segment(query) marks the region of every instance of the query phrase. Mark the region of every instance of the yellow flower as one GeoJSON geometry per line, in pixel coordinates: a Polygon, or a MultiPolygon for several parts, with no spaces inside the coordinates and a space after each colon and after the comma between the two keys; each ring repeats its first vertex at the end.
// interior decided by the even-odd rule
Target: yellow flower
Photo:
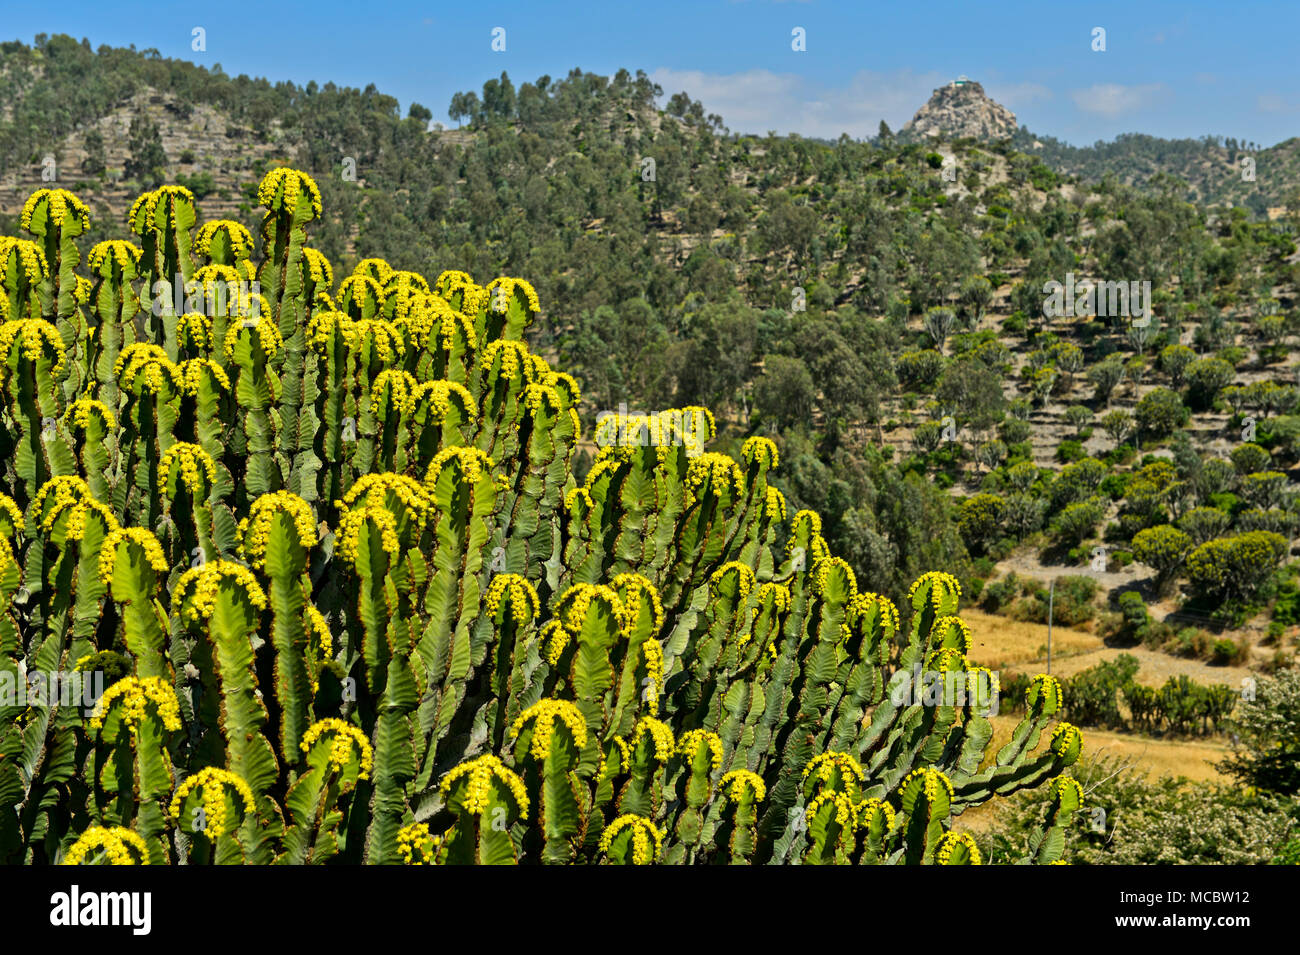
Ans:
{"type": "Polygon", "coordinates": [[[116,428],[116,420],[113,414],[104,403],[92,398],[83,397],[75,400],[69,406],[63,417],[64,422],[70,429],[74,427],[83,431],[88,429],[92,415],[99,419],[103,430],[110,432],[116,428]]]}
{"type": "Polygon", "coordinates": [[[216,479],[215,463],[207,452],[199,445],[185,442],[176,442],[165,450],[160,459],[158,470],[159,477],[165,482],[169,481],[174,467],[179,466],[180,480],[184,487],[198,500],[206,497],[216,479]]]}
{"type": "Polygon", "coordinates": [[[511,738],[517,738],[529,721],[535,722],[528,754],[536,761],[543,761],[550,753],[556,725],[563,724],[570,733],[576,750],[580,751],[587,745],[588,733],[585,720],[575,704],[569,701],[543,699],[529,707],[514,721],[510,731],[511,738]]]}
{"type": "Polygon", "coordinates": [[[306,173],[286,167],[279,167],[268,172],[261,181],[258,191],[258,204],[268,208],[273,208],[277,197],[283,199],[280,208],[291,211],[295,209],[300,194],[305,188],[314,218],[319,218],[323,212],[319,189],[313,178],[306,173]]]}
{"type": "Polygon", "coordinates": [[[400,829],[397,835],[397,848],[405,865],[429,865],[435,863],[435,853],[442,841],[441,837],[432,835],[428,823],[413,823],[400,829]]]}
{"type": "Polygon", "coordinates": [[[725,797],[735,802],[740,801],[747,789],[751,794],[755,803],[764,801],[766,794],[766,788],[762,778],[752,771],[742,769],[730,771],[722,777],[719,783],[719,792],[725,797]]]}
{"type": "Polygon", "coordinates": [[[649,735],[652,745],[652,755],[657,762],[665,763],[672,754],[675,745],[671,728],[665,723],[653,717],[643,716],[637,722],[632,732],[631,745],[634,747],[638,745],[643,736],[649,735]]]}
{"type": "Polygon", "coordinates": [[[73,866],[81,865],[97,850],[103,850],[110,865],[149,865],[148,847],[143,838],[127,828],[92,825],[78,838],[65,855],[61,864],[73,866]]]}
{"type": "Polygon", "coordinates": [[[703,747],[707,747],[710,754],[711,771],[715,772],[722,767],[723,755],[723,744],[721,738],[715,733],[701,729],[694,729],[688,731],[679,738],[677,745],[677,751],[684,756],[693,761],[698,751],[703,747]]]}
{"type": "Polygon", "coordinates": [[[381,532],[381,546],[393,561],[400,559],[400,547],[394,515],[383,505],[362,505],[346,511],[340,521],[336,536],[336,553],[355,568],[359,557],[360,533],[367,521],[372,521],[381,532]]]}
{"type": "Polygon", "coordinates": [[[187,571],[178,580],[172,597],[173,611],[187,620],[196,622],[201,619],[210,619],[215,609],[220,586],[224,580],[229,579],[242,589],[250,604],[259,610],[266,610],[267,596],[249,568],[232,561],[216,560],[187,571]]]}
{"type": "Polygon", "coordinates": [[[169,567],[160,544],[153,533],[143,528],[132,527],[130,528],[113,528],[103,541],[98,558],[98,577],[106,585],[110,584],[116,560],[118,547],[125,542],[132,542],[140,548],[147,563],[159,574],[167,574],[169,567]]]}
{"type": "Polygon", "coordinates": [[[498,574],[492,578],[484,599],[484,608],[488,617],[495,620],[507,593],[516,623],[524,624],[536,618],[540,607],[540,602],[536,591],[531,583],[525,578],[516,574],[498,574]]]}
{"type": "Polygon", "coordinates": [[[432,495],[439,478],[448,464],[454,461],[457,465],[463,483],[472,486],[478,483],[484,469],[490,470],[496,463],[483,451],[477,448],[454,446],[446,448],[434,457],[426,473],[425,484],[432,495]]]}
{"type": "Polygon", "coordinates": [[[603,832],[598,848],[599,853],[608,854],[614,839],[625,829],[631,828],[632,851],[631,862],[636,865],[644,865],[651,864],[658,860],[662,847],[663,833],[649,818],[633,814],[624,814],[613,820],[603,832]]]}
{"type": "Polygon", "coordinates": [[[255,813],[255,800],[251,789],[243,778],[231,771],[216,767],[205,767],[186,779],[177,790],[170,805],[170,815],[175,819],[179,817],[183,803],[190,794],[198,789],[204,813],[204,835],[214,840],[234,829],[233,820],[227,818],[226,802],[228,789],[242,804],[246,816],[255,813]]]}
{"type": "Polygon", "coordinates": [[[121,679],[109,686],[96,703],[90,719],[90,727],[97,730],[102,728],[106,715],[115,704],[123,707],[122,722],[134,735],[140,720],[146,717],[147,709],[151,707],[164,728],[171,731],[179,731],[182,726],[178,701],[172,686],[162,678],[156,677],[138,678],[133,676],[121,679]]]}
{"type": "Polygon", "coordinates": [[[42,319],[17,319],[0,324],[0,355],[8,358],[16,345],[20,346],[22,358],[32,363],[36,363],[47,357],[51,362],[50,372],[56,379],[60,376],[66,364],[66,353],[62,338],[54,326],[42,319]]]}
{"type": "Polygon", "coordinates": [[[236,260],[247,258],[252,253],[253,241],[250,231],[241,224],[232,220],[221,219],[207,222],[200,226],[193,242],[193,249],[198,255],[211,256],[211,244],[219,232],[227,237],[232,256],[236,260]]]}
{"type": "Polygon", "coordinates": [[[283,513],[290,517],[298,539],[298,544],[308,550],[318,542],[317,528],[314,515],[310,505],[300,497],[287,491],[277,491],[259,496],[251,505],[249,517],[242,519],[238,526],[240,553],[246,556],[252,566],[258,569],[264,569],[271,525],[275,515],[283,513]]]}
{"type": "Polygon", "coordinates": [[[494,780],[505,788],[513,800],[520,816],[526,818],[529,802],[523,781],[494,755],[486,754],[475,759],[461,763],[446,774],[440,785],[440,790],[444,797],[449,795],[454,785],[461,779],[466,779],[466,788],[462,804],[464,811],[480,817],[488,810],[492,794],[492,784],[494,780]]]}
{"type": "Polygon", "coordinates": [[[33,213],[40,202],[45,201],[48,205],[47,212],[48,220],[61,230],[66,217],[71,217],[79,223],[82,232],[88,231],[90,227],[89,213],[84,203],[70,191],[60,188],[45,188],[37,191],[31,195],[23,206],[20,217],[20,225],[23,230],[33,234],[45,234],[32,232],[33,213]]]}
{"type": "Polygon", "coordinates": [[[328,737],[331,744],[329,759],[329,767],[336,772],[351,764],[355,753],[359,768],[358,779],[368,779],[373,766],[373,749],[361,730],[337,718],[327,718],[316,722],[307,731],[300,745],[303,752],[309,752],[318,739],[328,737]]]}

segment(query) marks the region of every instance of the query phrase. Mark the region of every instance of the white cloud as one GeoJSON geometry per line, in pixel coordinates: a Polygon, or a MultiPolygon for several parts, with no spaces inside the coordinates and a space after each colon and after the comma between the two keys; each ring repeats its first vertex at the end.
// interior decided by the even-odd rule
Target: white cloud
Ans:
{"type": "Polygon", "coordinates": [[[1150,106],[1166,93],[1167,89],[1162,83],[1128,86],[1113,84],[1096,84],[1086,89],[1074,90],[1071,95],[1074,103],[1083,111],[1109,117],[1114,117],[1150,106]]]}
{"type": "Polygon", "coordinates": [[[720,114],[732,132],[763,134],[769,131],[832,139],[844,132],[858,139],[875,135],[882,117],[896,131],[926,102],[934,89],[951,79],[936,72],[918,73],[903,71],[887,74],[861,70],[843,87],[824,87],[796,74],[776,73],[762,68],[727,75],[660,68],[650,74],[651,79],[662,87],[666,97],[682,90],[703,104],[706,112],[720,114]]]}

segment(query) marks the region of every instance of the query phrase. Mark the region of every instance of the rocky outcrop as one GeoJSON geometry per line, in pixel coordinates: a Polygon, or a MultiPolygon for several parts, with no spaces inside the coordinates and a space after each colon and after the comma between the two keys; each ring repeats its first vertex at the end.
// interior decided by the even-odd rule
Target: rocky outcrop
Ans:
{"type": "Polygon", "coordinates": [[[1018,127],[1015,114],[987,96],[979,82],[962,78],[936,89],[929,100],[901,130],[903,136],[912,139],[939,137],[952,139],[970,137],[986,141],[1003,139],[1013,135],[1018,127]]]}

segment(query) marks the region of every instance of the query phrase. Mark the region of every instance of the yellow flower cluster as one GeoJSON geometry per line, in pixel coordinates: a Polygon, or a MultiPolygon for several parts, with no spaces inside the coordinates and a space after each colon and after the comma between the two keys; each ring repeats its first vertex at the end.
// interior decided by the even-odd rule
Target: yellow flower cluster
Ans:
{"type": "Polygon", "coordinates": [[[132,676],[121,679],[109,686],[96,703],[90,719],[90,727],[97,730],[102,728],[105,716],[114,705],[120,703],[124,709],[122,721],[134,734],[139,721],[145,718],[148,707],[152,704],[157,717],[166,730],[179,731],[182,725],[177,697],[170,683],[159,677],[140,678],[132,676]]]}
{"type": "Polygon", "coordinates": [[[325,288],[332,288],[334,281],[333,269],[326,256],[317,249],[305,246],[302,250],[302,262],[306,270],[306,274],[315,285],[325,288]]]}
{"type": "Polygon", "coordinates": [[[331,347],[336,334],[341,335],[345,346],[351,347],[351,340],[352,319],[344,313],[335,311],[317,311],[313,315],[307,329],[307,338],[310,345],[318,354],[325,356],[331,347]]]}
{"type": "Polygon", "coordinates": [[[144,389],[156,395],[162,394],[165,386],[176,388],[181,386],[180,370],[171,362],[166,353],[160,346],[136,342],[122,350],[115,363],[115,376],[124,390],[134,390],[138,381],[144,389]]]}
{"type": "Polygon", "coordinates": [[[62,860],[62,865],[76,866],[84,864],[86,859],[98,850],[103,850],[110,865],[149,865],[149,856],[147,844],[141,836],[127,828],[92,825],[76,840],[62,860]]]}
{"type": "Polygon", "coordinates": [[[482,450],[474,447],[453,446],[444,449],[433,459],[426,473],[425,484],[431,494],[445,467],[451,462],[455,461],[463,483],[470,486],[477,484],[485,468],[489,470],[495,466],[495,462],[482,450]]]}
{"type": "Polygon", "coordinates": [[[558,606],[562,611],[561,618],[566,628],[576,635],[581,631],[587,618],[592,602],[599,599],[609,606],[620,630],[626,630],[632,622],[622,598],[612,587],[601,584],[574,584],[562,595],[558,606]]]}
{"type": "Polygon", "coordinates": [[[88,210],[84,203],[70,191],[60,188],[44,188],[33,193],[26,201],[21,211],[20,224],[23,230],[33,234],[32,229],[33,214],[42,200],[48,203],[47,212],[48,220],[55,224],[55,228],[62,229],[66,217],[71,217],[79,223],[82,233],[90,229],[90,220],[88,210]]]}
{"type": "Polygon", "coordinates": [[[0,324],[0,355],[10,356],[15,343],[20,344],[22,357],[31,363],[38,363],[46,354],[46,345],[52,354],[51,374],[56,378],[60,376],[66,364],[66,353],[62,338],[54,326],[42,319],[17,319],[0,324]]]}
{"type": "Polygon", "coordinates": [[[490,373],[500,360],[500,378],[512,380],[521,374],[526,383],[533,380],[535,366],[528,360],[530,356],[527,347],[523,342],[508,340],[498,340],[490,343],[483,350],[479,368],[484,372],[490,373]]]}
{"type": "Polygon", "coordinates": [[[1073,762],[1082,746],[1082,734],[1075,726],[1067,722],[1060,722],[1056,727],[1051,738],[1050,745],[1050,751],[1059,758],[1073,762]]]}
{"type": "Polygon", "coordinates": [[[523,291],[528,311],[534,315],[540,312],[540,305],[536,292],[530,283],[522,279],[503,277],[499,277],[488,284],[487,288],[494,306],[494,311],[505,312],[506,308],[495,308],[495,303],[500,301],[507,303],[512,299],[516,290],[523,291]],[[503,289],[500,293],[495,292],[497,288],[503,289]]]}
{"type": "Polygon", "coordinates": [[[91,293],[93,289],[93,283],[81,276],[74,276],[75,282],[73,293],[74,299],[79,305],[85,305],[89,303],[91,293]]]}
{"type": "Polygon", "coordinates": [[[87,262],[91,269],[103,274],[103,266],[110,261],[126,276],[137,275],[143,251],[131,242],[124,240],[105,240],[94,245],[88,255],[87,262]]]}
{"type": "Polygon", "coordinates": [[[413,403],[417,408],[420,402],[427,399],[435,420],[441,421],[445,420],[451,407],[453,397],[455,398],[463,419],[467,423],[472,422],[475,417],[475,402],[467,389],[457,382],[437,380],[419,384],[413,392],[413,403]]]}
{"type": "Polygon", "coordinates": [[[759,775],[749,770],[742,769],[729,771],[722,778],[719,783],[719,792],[727,798],[734,802],[738,802],[743,798],[746,791],[750,792],[755,803],[763,801],[766,796],[766,788],[763,780],[759,775]]]}
{"type": "Polygon", "coordinates": [[[738,599],[742,602],[747,598],[755,582],[755,577],[752,568],[740,561],[731,561],[726,563],[712,574],[710,578],[710,587],[712,592],[716,594],[719,585],[727,575],[732,574],[736,576],[738,588],[738,599]]]}
{"type": "Polygon", "coordinates": [[[381,534],[381,546],[394,562],[400,558],[400,543],[398,538],[395,518],[387,508],[381,505],[364,505],[349,510],[344,514],[339,524],[336,537],[336,553],[355,568],[359,556],[360,534],[367,520],[373,521],[381,534]]]}
{"type": "Polygon", "coordinates": [[[1059,709],[1063,697],[1061,685],[1055,677],[1047,674],[1038,674],[1032,680],[1025,695],[1031,711],[1034,715],[1052,715],[1059,709]]]}
{"type": "Polygon", "coordinates": [[[0,235],[0,269],[7,269],[10,253],[16,255],[20,269],[28,285],[38,285],[49,273],[49,266],[43,251],[40,246],[30,240],[19,239],[0,235]]]}
{"type": "Polygon", "coordinates": [[[253,503],[248,517],[241,519],[238,526],[240,553],[246,556],[253,568],[264,569],[271,524],[276,514],[285,513],[291,518],[300,546],[309,549],[317,543],[318,537],[314,514],[310,505],[300,497],[288,491],[278,491],[261,495],[253,503]]]}
{"type": "Polygon", "coordinates": [[[116,426],[116,420],[113,414],[104,403],[92,398],[81,397],[77,399],[70,404],[63,417],[64,424],[71,428],[76,428],[84,431],[89,427],[92,414],[99,419],[105,431],[112,431],[116,426]]]}
{"type": "Polygon", "coordinates": [[[770,598],[773,608],[779,613],[783,613],[789,609],[791,597],[788,587],[782,584],[774,582],[768,582],[760,586],[757,598],[760,605],[765,605],[770,598]]]}
{"type": "Polygon", "coordinates": [[[235,828],[228,825],[226,806],[227,789],[232,790],[242,803],[245,813],[251,816],[255,811],[255,800],[251,789],[242,777],[231,771],[217,767],[206,767],[186,779],[177,790],[170,805],[170,815],[174,818],[178,817],[185,799],[197,789],[200,793],[205,823],[203,834],[214,840],[235,828]]]}
{"type": "Polygon", "coordinates": [[[462,311],[455,310],[445,299],[438,295],[432,294],[425,297],[424,304],[431,330],[436,321],[439,345],[445,353],[453,351],[457,334],[462,337],[466,348],[472,349],[477,347],[477,340],[472,319],[462,311]]]}
{"type": "Polygon", "coordinates": [[[713,773],[722,767],[723,755],[723,744],[721,738],[715,733],[701,729],[694,729],[688,731],[679,738],[677,744],[677,751],[684,756],[693,761],[695,756],[702,747],[707,747],[710,754],[710,761],[713,773]]]}
{"type": "Polygon", "coordinates": [[[331,743],[329,765],[332,771],[340,771],[352,762],[355,753],[359,768],[358,779],[368,779],[373,766],[373,749],[361,730],[337,718],[327,718],[315,722],[306,732],[299,747],[306,753],[322,737],[328,735],[331,743]]]}
{"type": "Polygon", "coordinates": [[[382,398],[387,395],[390,407],[396,410],[399,415],[409,415],[414,411],[415,405],[414,394],[419,384],[416,378],[404,370],[387,369],[380,372],[373,381],[370,408],[372,415],[379,417],[382,398]]]}
{"type": "Polygon", "coordinates": [[[229,379],[224,370],[216,363],[210,359],[202,358],[196,358],[181,362],[178,367],[182,392],[187,395],[197,396],[204,378],[205,372],[210,375],[212,380],[225,391],[229,392],[231,387],[229,379]]]}
{"type": "Polygon", "coordinates": [[[394,499],[414,515],[421,524],[433,502],[424,487],[412,477],[391,472],[371,472],[361,476],[349,489],[341,501],[335,503],[339,508],[351,507],[357,504],[370,505],[374,504],[388,506],[388,495],[392,495],[394,499]]]}
{"type": "Polygon", "coordinates": [[[159,461],[158,474],[165,482],[169,482],[174,467],[179,466],[180,472],[179,477],[186,490],[197,499],[205,499],[216,479],[216,470],[215,463],[211,457],[200,445],[186,442],[176,442],[164,451],[159,461]]]}
{"type": "Polygon", "coordinates": [[[865,773],[856,759],[850,753],[837,751],[828,751],[812,758],[804,768],[802,776],[806,781],[810,776],[819,788],[829,784],[833,784],[836,777],[846,781],[854,781],[859,785],[865,782],[865,773]]]}
{"type": "Polygon", "coordinates": [[[556,725],[562,723],[569,731],[576,750],[580,751],[587,745],[588,733],[585,719],[573,702],[551,699],[543,699],[529,707],[516,719],[511,728],[511,737],[516,739],[530,720],[535,721],[528,754],[539,763],[549,755],[556,725]]]}
{"type": "Polygon", "coordinates": [[[272,209],[278,195],[283,197],[282,209],[295,210],[301,190],[305,188],[315,217],[320,217],[323,211],[319,189],[313,178],[306,173],[286,167],[279,167],[268,172],[259,184],[258,195],[258,204],[272,209]]]}
{"type": "Polygon", "coordinates": [[[652,864],[658,860],[662,847],[663,833],[649,818],[633,814],[624,814],[614,819],[603,832],[598,848],[599,853],[608,853],[614,839],[625,829],[631,827],[632,853],[632,862],[636,865],[652,864]]]}
{"type": "Polygon", "coordinates": [[[586,487],[575,487],[566,492],[564,504],[566,508],[571,511],[580,504],[589,510],[595,507],[594,501],[589,491],[586,487]]]}
{"type": "Polygon", "coordinates": [[[973,639],[969,626],[956,615],[937,617],[932,626],[929,638],[930,647],[939,647],[943,641],[955,633],[960,643],[959,650],[964,654],[969,653],[972,646],[973,639]]]}
{"type": "Polygon", "coordinates": [[[786,520],[787,507],[784,495],[778,489],[769,486],[766,490],[766,498],[764,508],[765,517],[769,522],[782,523],[786,520]]]}
{"type": "Polygon", "coordinates": [[[653,758],[660,763],[665,763],[673,753],[675,746],[671,728],[665,723],[653,717],[644,716],[639,719],[632,732],[631,746],[636,747],[644,735],[649,734],[652,744],[653,758]]]}
{"type": "Polygon", "coordinates": [[[825,804],[833,805],[835,822],[843,830],[852,831],[857,825],[857,813],[852,801],[846,794],[831,790],[819,792],[806,806],[806,817],[814,819],[825,804]]]}
{"type": "Polygon", "coordinates": [[[494,755],[486,754],[475,759],[460,764],[447,773],[440,784],[440,790],[445,798],[459,779],[466,778],[467,784],[463,807],[466,812],[480,816],[487,811],[491,797],[491,786],[494,779],[503,785],[513,798],[520,816],[527,817],[529,800],[522,780],[494,755]]]}
{"type": "Polygon", "coordinates": [[[432,835],[428,823],[412,823],[400,829],[397,835],[397,850],[405,865],[431,865],[435,863],[435,852],[442,842],[441,837],[432,835]]]}
{"type": "Polygon", "coordinates": [[[945,789],[948,799],[953,798],[954,790],[952,784],[946,774],[931,767],[923,767],[912,770],[903,781],[900,787],[900,791],[908,788],[914,779],[920,779],[922,783],[922,790],[928,802],[932,802],[939,796],[940,788],[945,789]]]}
{"type": "Polygon", "coordinates": [[[177,228],[176,206],[179,201],[192,207],[195,200],[191,191],[187,187],[172,185],[164,185],[151,192],[147,192],[137,199],[129,215],[129,221],[134,232],[143,235],[145,229],[156,229],[157,206],[165,201],[168,212],[168,223],[173,230],[177,228]],[[136,218],[143,201],[143,222],[136,218]]]}
{"type": "Polygon", "coordinates": [[[653,617],[652,633],[657,634],[662,629],[664,621],[664,613],[657,588],[642,575],[635,573],[625,573],[615,576],[609,584],[620,596],[629,620],[634,622],[639,617],[643,597],[648,598],[653,617]]]}
{"type": "Polygon", "coordinates": [[[844,559],[833,557],[824,557],[817,561],[815,568],[815,588],[818,595],[825,596],[830,579],[831,569],[838,568],[847,577],[849,594],[856,595],[856,577],[852,569],[844,559]]]}
{"type": "Polygon", "coordinates": [[[159,574],[166,574],[170,568],[156,536],[147,529],[135,527],[127,528],[118,527],[111,530],[103,541],[98,558],[98,578],[106,585],[110,583],[113,574],[118,548],[121,544],[128,541],[135,544],[140,548],[147,563],[159,574]]]}
{"type": "Polygon", "coordinates": [[[22,511],[13,500],[7,495],[0,493],[0,517],[7,518],[9,526],[0,525],[4,530],[4,536],[11,536],[24,528],[24,516],[22,511]]]}
{"type": "Polygon", "coordinates": [[[191,347],[206,351],[210,351],[213,345],[211,320],[201,312],[189,311],[179,317],[176,330],[179,343],[182,347],[191,347]]]}
{"type": "Polygon", "coordinates": [[[646,679],[650,681],[646,688],[647,706],[652,715],[657,714],[659,697],[662,691],[664,682],[664,657],[662,645],[658,639],[648,636],[641,645],[641,651],[647,674],[646,679]]]}
{"type": "Polygon", "coordinates": [[[581,399],[581,392],[576,380],[569,373],[552,371],[546,378],[546,383],[566,393],[570,404],[575,405],[579,404],[581,399]]]}
{"type": "Polygon", "coordinates": [[[391,323],[385,321],[372,319],[364,319],[351,322],[344,331],[352,351],[362,352],[368,343],[373,354],[386,364],[392,364],[395,360],[405,356],[405,343],[399,329],[391,323]]]}
{"type": "Polygon", "coordinates": [[[484,598],[484,604],[487,616],[495,620],[508,593],[509,602],[517,622],[526,623],[536,618],[540,608],[539,598],[533,585],[525,578],[517,574],[498,574],[492,578],[484,598]]]}
{"type": "Polygon", "coordinates": [[[320,645],[323,660],[329,660],[333,655],[333,645],[332,634],[323,615],[313,604],[306,604],[306,613],[308,624],[317,635],[320,645]]]}
{"type": "Polygon", "coordinates": [[[1083,786],[1071,776],[1063,775],[1055,778],[1049,786],[1049,795],[1059,803],[1072,803],[1076,809],[1084,805],[1085,797],[1083,786]]]}
{"type": "Polygon", "coordinates": [[[848,609],[848,616],[855,620],[875,609],[880,614],[882,628],[885,632],[885,639],[890,640],[897,633],[900,619],[897,607],[888,597],[871,592],[867,592],[856,595],[850,602],[848,609]]]}
{"type": "Polygon", "coordinates": [[[969,865],[982,865],[982,858],[974,838],[969,832],[950,832],[944,834],[937,844],[935,856],[936,864],[941,865],[952,865],[952,857],[957,847],[964,847],[969,858],[969,865]]]}
{"type": "Polygon", "coordinates": [[[382,291],[382,287],[394,275],[395,271],[385,259],[371,257],[360,260],[354,269],[352,275],[366,278],[374,282],[382,291]]]}
{"type": "Polygon", "coordinates": [[[524,390],[523,401],[524,406],[530,414],[535,415],[541,410],[544,403],[551,413],[558,415],[563,408],[563,400],[557,390],[549,385],[539,384],[528,384],[524,390]]]}
{"type": "Polygon", "coordinates": [[[451,289],[465,285],[473,285],[474,281],[466,272],[458,270],[443,270],[435,280],[434,287],[435,292],[445,298],[451,289]]]}
{"type": "Polygon", "coordinates": [[[543,627],[539,635],[545,648],[545,656],[549,665],[555,666],[569,643],[570,635],[566,628],[557,620],[551,620],[543,627]]]}
{"type": "Polygon", "coordinates": [[[64,536],[69,540],[80,540],[84,538],[86,517],[92,512],[100,518],[107,532],[116,529],[118,525],[116,518],[106,506],[97,501],[84,481],[74,476],[59,476],[49,480],[38,490],[35,513],[45,515],[39,526],[43,532],[49,533],[60,518],[66,513],[68,518],[64,536]]]}
{"type": "Polygon", "coordinates": [[[776,469],[779,465],[779,452],[774,442],[765,437],[755,436],[749,438],[743,443],[741,453],[742,459],[750,464],[757,462],[769,469],[776,469]]]}
{"type": "Polygon", "coordinates": [[[224,219],[208,221],[200,227],[193,242],[193,249],[199,255],[210,256],[212,242],[219,231],[227,236],[232,255],[236,260],[246,258],[251,254],[253,247],[253,239],[248,229],[236,221],[224,219]]]}
{"type": "Polygon", "coordinates": [[[888,802],[875,798],[867,798],[857,805],[858,822],[861,827],[867,828],[879,815],[883,832],[888,833],[894,829],[896,818],[894,809],[888,802]]]}
{"type": "Polygon", "coordinates": [[[232,561],[216,560],[185,572],[177,582],[173,597],[173,612],[191,621],[211,619],[220,585],[224,579],[232,579],[236,585],[243,589],[250,603],[260,611],[267,607],[267,599],[264,591],[249,568],[232,561]]]}
{"type": "Polygon", "coordinates": [[[734,460],[727,455],[708,451],[691,460],[685,480],[688,502],[694,504],[706,487],[719,497],[726,488],[732,490],[738,499],[744,492],[744,479],[740,468],[734,460]]]}
{"type": "MultiPolygon", "coordinates": [[[[228,361],[234,362],[236,345],[241,332],[248,331],[256,334],[261,349],[268,362],[277,355],[284,345],[279,329],[266,309],[259,306],[256,310],[256,324],[250,327],[241,322],[232,325],[226,333],[224,344],[224,351],[228,361]]],[[[261,300],[261,296],[251,296],[254,301],[261,300]]],[[[253,321],[251,315],[246,321],[253,321]]]]}
{"type": "Polygon", "coordinates": [[[939,571],[932,571],[924,574],[914,582],[908,592],[908,602],[913,602],[918,591],[926,587],[930,588],[932,606],[938,606],[944,595],[948,595],[955,599],[960,597],[961,593],[960,584],[954,576],[948,573],[939,571]]]}

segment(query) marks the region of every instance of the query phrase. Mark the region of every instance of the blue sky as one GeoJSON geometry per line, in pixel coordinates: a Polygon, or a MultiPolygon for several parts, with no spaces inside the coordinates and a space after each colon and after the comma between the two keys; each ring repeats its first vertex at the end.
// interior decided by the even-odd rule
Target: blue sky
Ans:
{"type": "Polygon", "coordinates": [[[320,0],[314,3],[222,1],[197,10],[197,5],[63,0],[48,7],[10,2],[0,22],[0,38],[30,41],[37,32],[66,33],[98,44],[127,45],[221,66],[228,74],[378,87],[406,104],[422,101],[443,123],[452,92],[476,88],[505,69],[516,84],[547,74],[559,78],[574,68],[609,75],[621,67],[644,70],[670,94],[684,89],[735,131],[873,136],[881,118],[897,129],[937,86],[962,73],[978,80],[1028,128],[1082,145],[1134,130],[1173,138],[1215,133],[1270,145],[1300,133],[1300,72],[1295,71],[1300,5],[1292,3],[1135,2],[1078,4],[1051,0],[1032,2],[790,2],[719,0],[577,3],[427,3],[320,0]],[[491,51],[492,29],[506,29],[506,51],[491,51]],[[206,29],[206,52],[191,50],[193,28],[206,29]],[[806,51],[791,50],[793,28],[805,29],[806,51]],[[1105,29],[1105,52],[1092,50],[1095,27],[1105,29]]]}

